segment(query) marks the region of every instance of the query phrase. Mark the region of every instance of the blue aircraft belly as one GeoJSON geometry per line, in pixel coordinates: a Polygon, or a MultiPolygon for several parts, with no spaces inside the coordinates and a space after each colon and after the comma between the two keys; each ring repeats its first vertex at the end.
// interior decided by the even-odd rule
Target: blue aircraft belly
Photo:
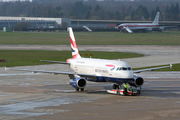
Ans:
{"type": "Polygon", "coordinates": [[[119,78],[107,77],[97,76],[97,79],[95,80],[86,79],[89,81],[96,82],[107,82],[120,83],[124,83],[130,81],[134,81],[134,79],[132,78],[119,78]]]}

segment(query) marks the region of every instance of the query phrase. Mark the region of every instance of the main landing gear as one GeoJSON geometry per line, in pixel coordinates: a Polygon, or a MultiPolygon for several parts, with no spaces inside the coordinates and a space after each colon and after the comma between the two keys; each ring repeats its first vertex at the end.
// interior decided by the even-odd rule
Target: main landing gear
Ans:
{"type": "MultiPolygon", "coordinates": [[[[81,88],[80,91],[84,91],[84,88],[81,88]]],[[[79,88],[76,88],[76,91],[79,91],[79,88]]]]}
{"type": "Polygon", "coordinates": [[[120,89],[122,84],[122,83],[118,84],[113,84],[113,89],[120,89]]]}

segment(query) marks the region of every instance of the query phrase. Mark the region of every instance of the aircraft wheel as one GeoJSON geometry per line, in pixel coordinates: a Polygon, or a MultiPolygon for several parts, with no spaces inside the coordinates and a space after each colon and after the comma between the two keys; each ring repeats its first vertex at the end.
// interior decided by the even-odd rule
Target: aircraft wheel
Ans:
{"type": "Polygon", "coordinates": [[[82,88],[81,91],[84,91],[84,88],[82,88]]]}
{"type": "Polygon", "coordinates": [[[116,89],[116,84],[113,84],[113,89],[116,89]]]}
{"type": "Polygon", "coordinates": [[[136,91],[139,93],[137,94],[141,94],[141,91],[140,90],[136,91]]]}
{"type": "Polygon", "coordinates": [[[76,91],[79,91],[79,88],[76,88],[76,91]]]}
{"type": "Polygon", "coordinates": [[[122,84],[118,84],[117,88],[118,86],[118,89],[121,89],[122,84]]]}

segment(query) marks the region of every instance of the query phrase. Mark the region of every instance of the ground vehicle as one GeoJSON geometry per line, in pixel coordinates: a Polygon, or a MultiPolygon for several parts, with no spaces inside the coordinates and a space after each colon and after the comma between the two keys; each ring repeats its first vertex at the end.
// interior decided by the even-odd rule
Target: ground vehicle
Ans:
{"type": "Polygon", "coordinates": [[[136,87],[132,87],[132,86],[128,88],[126,93],[124,89],[118,89],[116,90],[117,89],[107,90],[108,93],[120,95],[140,95],[140,89],[137,89],[136,87]]]}

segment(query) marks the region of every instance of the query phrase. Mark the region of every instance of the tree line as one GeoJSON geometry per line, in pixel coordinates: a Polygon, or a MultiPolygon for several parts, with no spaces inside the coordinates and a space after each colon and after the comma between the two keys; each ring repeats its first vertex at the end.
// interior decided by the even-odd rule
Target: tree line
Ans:
{"type": "Polygon", "coordinates": [[[176,21],[180,20],[180,17],[179,4],[177,3],[169,5],[157,6],[150,8],[147,7],[149,6],[139,4],[138,6],[128,5],[130,4],[122,5],[114,5],[114,7],[110,7],[113,6],[113,2],[106,7],[105,3],[104,5],[100,4],[100,2],[95,4],[88,4],[85,2],[80,1],[72,2],[57,2],[57,1],[53,3],[51,2],[31,2],[27,1],[23,2],[18,1],[16,2],[1,2],[0,5],[0,16],[9,16],[30,17],[40,17],[67,18],[77,19],[98,20],[153,20],[157,12],[160,12],[160,20],[169,21],[176,21]]]}

